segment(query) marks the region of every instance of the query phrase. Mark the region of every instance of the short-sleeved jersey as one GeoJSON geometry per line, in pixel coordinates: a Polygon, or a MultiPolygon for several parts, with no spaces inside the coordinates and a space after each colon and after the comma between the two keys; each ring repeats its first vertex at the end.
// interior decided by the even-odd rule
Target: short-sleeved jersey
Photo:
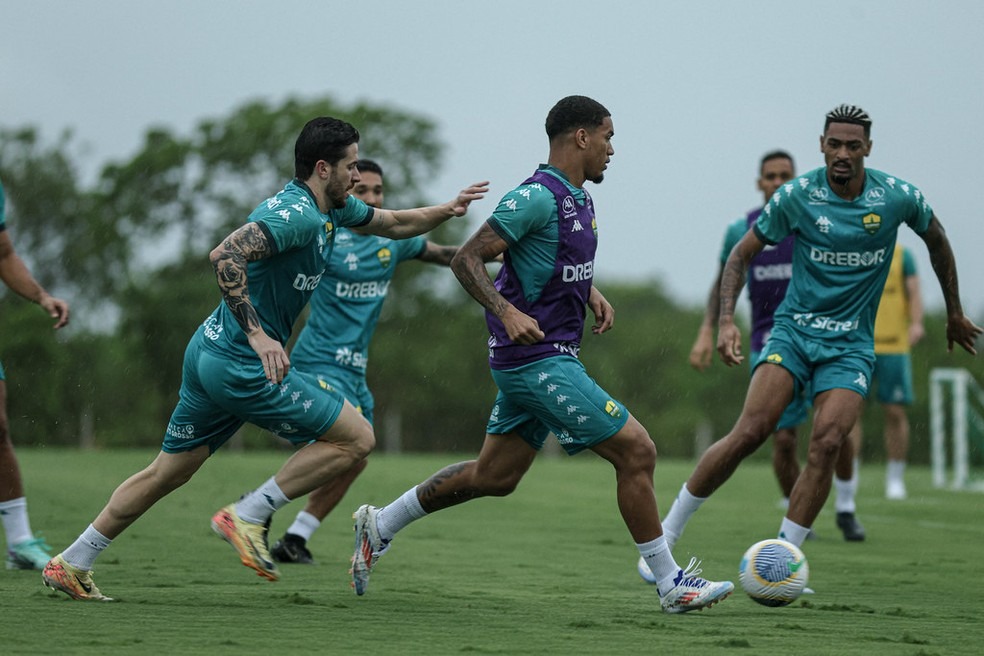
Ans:
{"type": "Polygon", "coordinates": [[[423,236],[400,240],[371,235],[364,235],[342,228],[336,231],[334,252],[321,280],[311,299],[310,315],[294,346],[290,357],[292,365],[302,371],[319,373],[326,367],[341,367],[364,377],[368,359],[369,345],[397,265],[401,262],[419,257],[426,250],[427,241],[423,236]]]}
{"type": "Polygon", "coordinates": [[[792,278],[785,298],[775,314],[776,326],[781,322],[795,334],[832,345],[872,345],[874,322],[879,300],[895,247],[898,229],[904,223],[920,234],[928,230],[933,211],[920,191],[909,183],[877,170],[866,168],[864,187],[857,198],[850,201],[837,196],[828,184],[824,166],[784,184],[772,197],[754,227],[757,237],[772,245],[791,234],[796,234],[792,278]]]}
{"type": "Polygon", "coordinates": [[[906,282],[909,277],[916,275],[915,259],[906,247],[898,245],[893,256],[876,316],[874,334],[875,354],[902,354],[911,352],[908,333],[910,320],[909,309],[909,299],[906,282]]]}
{"type": "Polygon", "coordinates": [[[577,357],[583,329],[586,302],[593,277],[594,256],[597,244],[597,228],[591,196],[583,189],[572,186],[561,171],[548,165],[541,165],[536,173],[502,198],[487,224],[509,245],[495,282],[496,289],[517,308],[536,319],[546,336],[534,346],[511,343],[499,318],[486,311],[486,319],[489,329],[490,365],[496,369],[509,369],[538,359],[565,354],[577,357]]]}
{"type": "MultiPolygon", "coordinates": [[[[359,199],[349,195],[345,207],[321,213],[310,189],[302,182],[296,180],[287,184],[281,192],[261,203],[248,217],[248,221],[257,223],[267,237],[274,252],[271,256],[248,264],[247,276],[250,298],[266,334],[286,345],[295,321],[320,281],[332,251],[336,226],[362,226],[372,220],[373,210],[359,199]]],[[[255,358],[255,353],[226,303],[222,302],[204,322],[195,335],[211,350],[231,356],[255,358]]]]}
{"type": "MultiPolygon", "coordinates": [[[[793,243],[795,238],[791,235],[775,245],[768,245],[750,261],[747,279],[747,288],[751,311],[751,352],[759,352],[764,348],[772,329],[775,311],[784,299],[791,276],[793,243]]],[[[719,261],[723,267],[734,247],[754,224],[763,211],[759,208],[734,221],[728,227],[719,261]]]]}

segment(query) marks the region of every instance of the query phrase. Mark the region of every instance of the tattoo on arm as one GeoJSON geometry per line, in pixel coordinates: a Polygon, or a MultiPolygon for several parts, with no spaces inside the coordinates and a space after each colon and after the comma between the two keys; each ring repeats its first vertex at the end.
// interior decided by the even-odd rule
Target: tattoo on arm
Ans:
{"type": "Polygon", "coordinates": [[[237,322],[245,333],[249,334],[260,327],[259,317],[251,302],[248,289],[247,270],[247,263],[270,256],[272,251],[265,235],[256,223],[248,223],[229,235],[213,253],[211,258],[223,298],[237,322]]]}
{"type": "Polygon", "coordinates": [[[473,236],[465,245],[460,248],[452,266],[452,270],[465,290],[484,307],[498,317],[502,316],[508,306],[508,301],[496,290],[484,263],[499,254],[493,244],[501,244],[501,238],[492,230],[486,226],[473,236]]]}
{"type": "Polygon", "coordinates": [[[720,291],[718,295],[718,310],[717,317],[725,316],[733,317],[735,312],[737,300],[745,281],[745,268],[741,258],[729,257],[721,273],[720,281],[721,281],[720,291]]]}
{"type": "Polygon", "coordinates": [[[962,309],[959,297],[958,281],[955,260],[949,241],[943,228],[934,215],[929,229],[923,237],[929,251],[931,263],[941,286],[948,315],[961,314],[962,309]]]}
{"type": "Polygon", "coordinates": [[[429,513],[466,502],[479,496],[478,492],[473,486],[463,486],[460,479],[466,469],[474,466],[475,461],[467,461],[450,465],[436,473],[418,487],[419,498],[422,508],[429,513]]]}
{"type": "Polygon", "coordinates": [[[459,248],[455,246],[447,246],[435,244],[429,242],[419,259],[422,261],[448,267],[459,248]]]}

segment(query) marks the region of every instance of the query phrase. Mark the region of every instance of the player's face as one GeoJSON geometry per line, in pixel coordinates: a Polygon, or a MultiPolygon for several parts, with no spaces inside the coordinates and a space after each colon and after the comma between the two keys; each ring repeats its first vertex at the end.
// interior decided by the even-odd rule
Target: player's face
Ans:
{"type": "Polygon", "coordinates": [[[762,166],[757,183],[759,190],[763,192],[764,202],[768,202],[772,195],[779,189],[781,185],[795,177],[795,173],[793,163],[788,159],[784,157],[777,157],[766,161],[762,166]]]}
{"type": "Polygon", "coordinates": [[[348,148],[345,155],[334,165],[329,167],[330,171],[325,184],[325,195],[330,207],[336,209],[344,207],[349,192],[361,179],[356,163],[358,159],[358,144],[351,144],[348,148]]]}
{"type": "Polygon", "coordinates": [[[586,145],[585,178],[596,184],[602,183],[604,177],[604,172],[611,158],[615,152],[611,144],[611,140],[614,135],[613,123],[611,117],[605,117],[600,125],[592,129],[586,131],[586,145]]]}
{"type": "Polygon", "coordinates": [[[364,171],[360,173],[360,181],[356,183],[352,191],[352,194],[374,208],[382,208],[384,195],[382,176],[375,172],[371,171],[364,171]]]}
{"type": "Polygon", "coordinates": [[[865,136],[863,126],[847,123],[834,122],[830,124],[820,140],[821,150],[824,156],[828,177],[830,181],[839,185],[845,185],[861,176],[864,169],[864,159],[871,151],[871,141],[865,136]]]}

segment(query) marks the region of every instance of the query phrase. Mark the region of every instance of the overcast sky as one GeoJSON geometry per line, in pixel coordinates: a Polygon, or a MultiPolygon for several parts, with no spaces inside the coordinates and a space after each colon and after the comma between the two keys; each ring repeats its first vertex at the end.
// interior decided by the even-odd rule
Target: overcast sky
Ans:
{"type": "MultiPolygon", "coordinates": [[[[976,172],[984,146],[984,3],[977,1],[686,1],[374,0],[365,3],[316,1],[97,0],[0,0],[0,126],[37,125],[49,140],[69,126],[87,149],[83,163],[93,171],[109,160],[131,157],[149,126],[164,125],[185,134],[203,118],[225,116],[233,108],[254,98],[313,97],[328,93],[343,104],[365,100],[432,116],[449,150],[443,173],[424,190],[434,202],[450,199],[465,183],[490,178],[491,196],[474,206],[467,219],[474,228],[489,215],[499,197],[525,178],[547,155],[543,118],[556,99],[575,93],[595,97],[613,112],[616,152],[602,185],[588,187],[595,199],[600,234],[595,283],[604,291],[606,279],[660,280],[677,300],[701,305],[713,275],[726,223],[762,202],[755,186],[759,156],[773,148],[789,149],[802,172],[823,164],[818,145],[824,114],[842,101],[860,105],[872,115],[874,150],[867,164],[920,186],[947,229],[956,253],[965,308],[979,319],[984,312],[984,227],[976,172]]],[[[921,240],[905,228],[900,239],[915,250],[928,306],[941,307],[942,299],[921,240]]]]}

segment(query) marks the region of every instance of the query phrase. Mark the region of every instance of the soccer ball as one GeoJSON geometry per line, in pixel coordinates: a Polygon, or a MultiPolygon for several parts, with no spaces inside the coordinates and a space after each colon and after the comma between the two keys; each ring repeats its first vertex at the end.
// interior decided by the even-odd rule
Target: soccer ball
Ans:
{"type": "Polygon", "coordinates": [[[802,551],[791,543],[778,539],[768,539],[753,544],[745,553],[739,566],[739,581],[745,592],[756,602],[771,607],[785,606],[796,600],[802,593],[807,584],[809,569],[807,561],[802,551]]]}

